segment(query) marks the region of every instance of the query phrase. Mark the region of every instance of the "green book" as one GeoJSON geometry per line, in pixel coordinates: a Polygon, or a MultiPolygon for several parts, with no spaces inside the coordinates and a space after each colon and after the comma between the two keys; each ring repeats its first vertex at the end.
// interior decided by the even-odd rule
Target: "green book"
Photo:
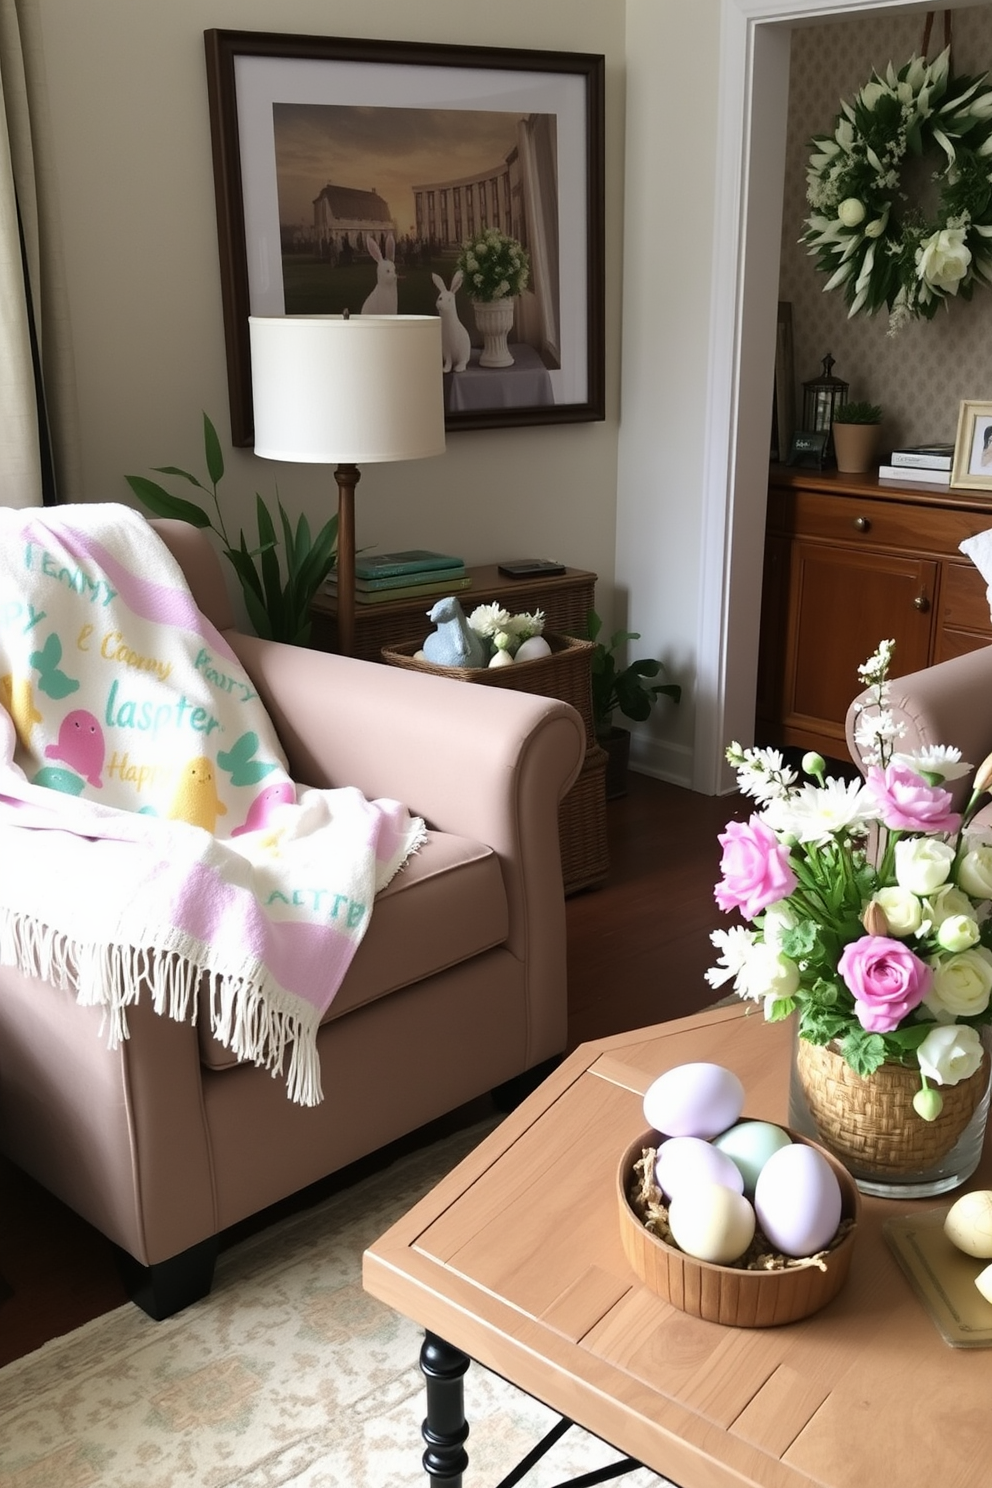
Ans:
{"type": "Polygon", "coordinates": [[[356,577],[364,579],[371,579],[457,568],[464,569],[464,560],[458,557],[428,550],[406,550],[397,552],[381,554],[363,554],[356,557],[356,577]]]}
{"type": "Polygon", "coordinates": [[[356,575],[356,589],[369,592],[407,587],[413,584],[427,584],[437,582],[446,582],[452,579],[465,576],[464,565],[447,568],[437,568],[420,572],[371,578],[364,578],[356,575]]]}
{"type": "MultiPolygon", "coordinates": [[[[389,589],[365,590],[356,587],[355,596],[356,603],[364,605],[388,602],[422,596],[426,599],[440,595],[453,594],[463,591],[471,586],[471,577],[467,576],[454,576],[446,580],[422,584],[415,584],[389,589]]],[[[337,585],[332,579],[325,582],[325,591],[333,598],[337,598],[337,585]]]]}

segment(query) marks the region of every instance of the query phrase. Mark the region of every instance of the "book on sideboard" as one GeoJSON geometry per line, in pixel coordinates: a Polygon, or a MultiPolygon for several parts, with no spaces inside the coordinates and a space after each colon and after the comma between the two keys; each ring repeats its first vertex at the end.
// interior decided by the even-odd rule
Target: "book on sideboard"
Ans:
{"type": "Polygon", "coordinates": [[[903,466],[890,464],[880,466],[878,472],[879,481],[888,481],[898,484],[918,483],[950,488],[950,469],[941,469],[916,466],[903,466]]]}
{"type": "MultiPolygon", "coordinates": [[[[453,579],[466,577],[465,565],[459,565],[402,574],[368,578],[357,575],[355,580],[356,588],[368,592],[393,589],[437,582],[448,582],[453,579]]],[[[333,573],[329,577],[329,582],[337,582],[333,573]]]]}
{"type": "Polygon", "coordinates": [[[950,471],[952,466],[954,450],[954,444],[936,444],[911,446],[893,450],[890,457],[890,464],[899,467],[917,467],[950,471]]]}

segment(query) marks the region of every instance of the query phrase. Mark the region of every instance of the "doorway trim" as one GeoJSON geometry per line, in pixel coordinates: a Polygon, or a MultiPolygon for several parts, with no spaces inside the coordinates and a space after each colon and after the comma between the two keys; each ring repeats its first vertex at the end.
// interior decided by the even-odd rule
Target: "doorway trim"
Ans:
{"type": "Polygon", "coordinates": [[[752,741],[754,718],[770,425],[788,105],[789,46],[792,28],[879,11],[926,12],[925,0],[720,0],[720,116],[718,123],[714,249],[703,483],[702,557],[696,630],[697,677],[693,789],[709,795],[734,789],[734,778],[723,754],[729,740],[752,741]]]}

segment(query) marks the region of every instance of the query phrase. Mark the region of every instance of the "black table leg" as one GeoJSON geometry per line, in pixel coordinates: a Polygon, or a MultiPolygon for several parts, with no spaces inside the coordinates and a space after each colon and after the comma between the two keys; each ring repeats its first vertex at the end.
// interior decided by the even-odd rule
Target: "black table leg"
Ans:
{"type": "Polygon", "coordinates": [[[420,1366],[426,1380],[427,1414],[422,1427],[422,1435],[427,1445],[422,1460],[432,1488],[462,1488],[462,1476],[468,1465],[468,1456],[463,1445],[470,1431],[464,1413],[463,1379],[469,1365],[468,1356],[427,1331],[420,1355],[420,1366]]]}

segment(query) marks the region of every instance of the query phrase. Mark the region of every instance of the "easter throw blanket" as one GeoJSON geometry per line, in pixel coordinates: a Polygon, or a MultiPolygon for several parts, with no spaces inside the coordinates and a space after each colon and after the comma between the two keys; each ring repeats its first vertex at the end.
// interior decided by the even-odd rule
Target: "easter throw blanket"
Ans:
{"type": "Polygon", "coordinates": [[[280,1073],[288,1052],[287,1093],[303,1105],[321,1100],[315,1033],[367,928],[374,897],[423,840],[425,824],[393,800],[368,801],[357,789],[308,790],[294,785],[275,731],[250,679],[223,637],[198,610],[177,563],[149,523],[124,505],[79,505],[47,509],[0,509],[0,961],[72,990],[80,1002],[106,1008],[111,1046],[127,1035],[126,1006],[149,994],[157,1011],[183,1021],[196,1017],[198,996],[205,988],[213,1033],[239,1057],[280,1073]]]}

